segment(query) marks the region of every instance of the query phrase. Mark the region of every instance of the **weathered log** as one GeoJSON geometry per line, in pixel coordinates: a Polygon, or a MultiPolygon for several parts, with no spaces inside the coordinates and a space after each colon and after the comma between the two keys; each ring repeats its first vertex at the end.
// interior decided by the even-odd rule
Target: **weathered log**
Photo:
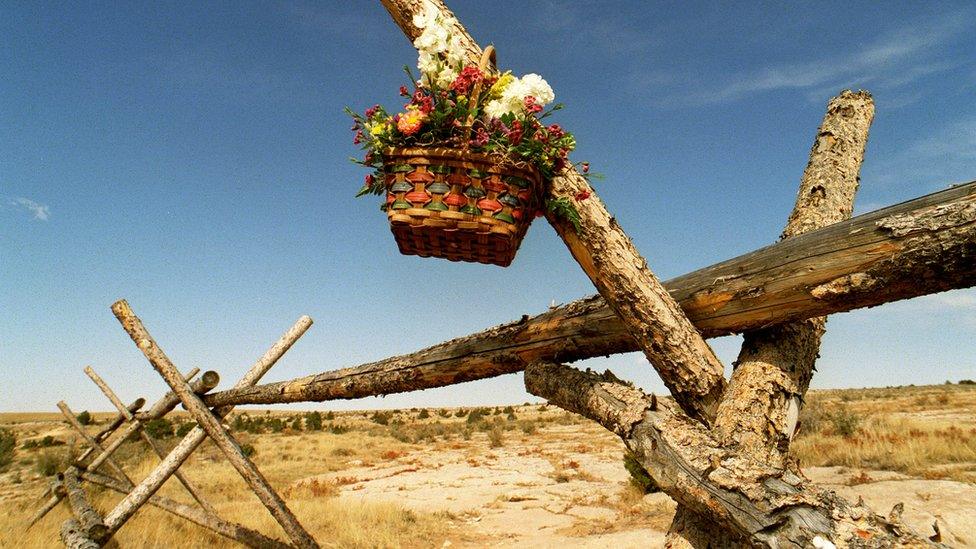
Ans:
{"type": "Polygon", "coordinates": [[[830,491],[817,488],[788,469],[777,469],[730,452],[699,423],[684,416],[669,399],[657,399],[617,379],[609,372],[601,375],[551,363],[532,363],[525,371],[526,390],[560,407],[593,419],[619,436],[656,481],[663,491],[694,512],[713,518],[719,525],[747,538],[750,543],[765,547],[823,547],[827,541],[839,546],[871,547],[914,546],[937,546],[902,523],[887,519],[860,505],[852,505],[830,491]]]}
{"type": "Polygon", "coordinates": [[[84,533],[77,520],[69,517],[62,525],[60,531],[60,538],[65,547],[69,549],[99,549],[100,545],[84,533]]]}
{"type": "Polygon", "coordinates": [[[68,406],[64,401],[60,401],[57,405],[69,424],[93,449],[101,455],[115,474],[120,478],[131,484],[131,480],[120,466],[102,446],[101,443],[97,442],[92,436],[87,433],[68,406]]]}
{"type": "MultiPolygon", "coordinates": [[[[105,447],[104,452],[98,455],[85,467],[86,471],[95,472],[101,463],[110,457],[114,451],[132,435],[140,429],[140,424],[132,422],[128,424],[119,431],[115,438],[105,447]]],[[[179,398],[172,392],[168,392],[147,411],[136,415],[136,418],[145,417],[145,421],[163,416],[168,413],[179,404],[179,398]]],[[[219,382],[219,375],[214,371],[207,371],[198,379],[189,382],[194,392],[198,394],[203,394],[213,389],[219,382]]],[[[191,372],[183,377],[186,381],[196,372],[191,372]]]]}
{"type": "MultiPolygon", "coordinates": [[[[138,432],[140,436],[147,445],[160,459],[165,458],[166,453],[158,443],[142,426],[132,413],[125,408],[122,402],[115,393],[101,377],[90,366],[86,366],[84,370],[87,375],[119,411],[120,415],[124,416],[126,420],[135,423],[139,426],[138,432]]],[[[181,471],[177,470],[174,475],[192,497],[205,511],[215,514],[216,510],[207,502],[192,483],[181,471]]],[[[190,390],[194,391],[191,385],[190,390]]]]}
{"type": "MultiPolygon", "coordinates": [[[[707,423],[714,418],[719,399],[725,387],[724,366],[656,276],[582,174],[571,164],[550,182],[550,199],[568,200],[575,206],[579,219],[575,224],[547,209],[546,217],[576,260],[643,352],[677,401],[689,415],[707,423]]],[[[452,37],[459,38],[470,56],[470,62],[477,64],[481,56],[481,49],[441,1],[381,0],[411,42],[417,38],[418,30],[412,23],[412,17],[436,6],[446,20],[452,21],[455,33],[452,37]]]]}
{"type": "MultiPolygon", "coordinates": [[[[210,513],[162,496],[154,495],[148,499],[147,503],[198,525],[249,547],[275,549],[287,549],[289,545],[244,526],[221,519],[216,514],[210,513]]],[[[127,494],[129,490],[123,483],[109,477],[95,473],[83,472],[81,475],[83,479],[92,483],[115,491],[122,494],[127,494]]]]}
{"type": "Polygon", "coordinates": [[[63,496],[67,497],[70,508],[78,524],[78,529],[89,539],[99,541],[107,534],[107,529],[101,516],[91,505],[85,493],[80,484],[78,468],[70,467],[63,473],[59,474],[59,478],[62,482],[63,496]]]}
{"type": "MultiPolygon", "coordinates": [[[[138,485],[129,492],[105,517],[105,522],[109,529],[109,535],[114,534],[162,485],[189,457],[192,453],[206,438],[208,434],[198,425],[187,434],[156,468],[138,485]]],[[[288,349],[305,333],[312,324],[312,319],[304,315],[260,358],[235,385],[236,388],[250,386],[256,384],[288,349]]],[[[233,406],[225,406],[212,411],[216,419],[222,419],[233,410],[233,406]]],[[[116,304],[113,311],[120,307],[116,304]]]]}
{"type": "MultiPolygon", "coordinates": [[[[124,423],[125,419],[122,413],[118,413],[107,425],[94,436],[95,440],[101,442],[108,438],[116,429],[124,423]]],[[[146,402],[145,398],[138,398],[126,407],[127,411],[132,414],[136,413],[144,406],[146,402]]]]}
{"type": "MultiPolygon", "coordinates": [[[[717,439],[740,456],[762,462],[774,468],[786,467],[789,446],[794,434],[803,396],[808,388],[826,325],[826,317],[816,317],[744,333],[740,353],[726,391],[721,400],[713,430],[717,439]]],[[[869,93],[848,91],[830,100],[823,121],[818,130],[800,185],[796,202],[780,239],[797,236],[850,218],[875,105],[869,93]]],[[[667,535],[666,546],[673,549],[714,546],[720,536],[709,519],[692,513],[680,505],[667,535]]],[[[724,545],[735,545],[737,540],[721,539],[724,545]]]]}
{"type": "MultiPolygon", "coordinates": [[[[812,317],[857,309],[976,284],[976,181],[847,220],[665,282],[666,286],[698,328],[709,338],[812,317]]],[[[358,366],[248,388],[214,392],[202,398],[209,405],[261,404],[360,398],[443,386],[522,371],[527,363],[539,360],[566,362],[638,350],[638,345],[599,296],[593,296],[553,309],[546,313],[445,342],[419,351],[358,366]]]]}

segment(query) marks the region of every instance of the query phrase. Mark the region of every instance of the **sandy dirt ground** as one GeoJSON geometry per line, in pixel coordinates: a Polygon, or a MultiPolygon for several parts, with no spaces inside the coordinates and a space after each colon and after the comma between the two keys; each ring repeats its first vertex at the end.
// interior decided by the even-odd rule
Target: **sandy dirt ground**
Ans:
{"type": "MultiPolygon", "coordinates": [[[[295,484],[330,481],[342,485],[340,498],[391,501],[419,511],[449,511],[454,518],[454,526],[465,541],[445,543],[460,547],[492,546],[497,547],[661,547],[676,503],[663,493],[650,494],[635,502],[627,497],[629,475],[621,464],[620,448],[603,440],[602,434],[584,427],[587,437],[601,439],[597,444],[580,444],[580,426],[566,426],[549,429],[546,443],[537,446],[502,448],[476,453],[468,449],[411,452],[378,466],[364,467],[352,459],[341,472],[309,477],[295,484]]],[[[897,502],[905,503],[904,518],[917,530],[931,534],[933,522],[938,521],[945,542],[958,547],[976,547],[976,485],[956,481],[914,479],[897,473],[834,467],[815,467],[804,470],[809,478],[855,501],[860,496],[878,513],[887,513],[897,502]]]]}

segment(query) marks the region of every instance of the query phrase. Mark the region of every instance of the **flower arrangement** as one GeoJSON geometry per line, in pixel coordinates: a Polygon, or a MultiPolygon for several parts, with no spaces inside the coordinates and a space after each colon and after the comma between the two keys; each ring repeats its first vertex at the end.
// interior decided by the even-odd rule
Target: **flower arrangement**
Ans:
{"type": "MultiPolygon", "coordinates": [[[[405,69],[413,84],[413,90],[401,85],[400,95],[409,98],[402,111],[392,114],[379,105],[374,105],[362,114],[346,109],[353,119],[354,142],[366,152],[363,158],[352,161],[373,169],[357,195],[384,194],[387,189],[384,154],[391,149],[410,147],[446,147],[495,156],[500,163],[532,165],[548,182],[570,163],[568,155],[576,146],[574,136],[557,124],[548,124],[544,121],[563,105],[553,103],[555,96],[551,87],[541,76],[531,73],[518,78],[508,71],[496,76],[470,63],[460,39],[450,31],[456,22],[426,1],[424,11],[413,18],[413,24],[423,32],[413,42],[419,53],[417,66],[421,76],[417,80],[409,68],[405,69]]],[[[562,198],[545,204],[549,209],[569,218],[578,226],[578,218],[571,203],[562,198]]],[[[580,163],[580,170],[585,176],[589,169],[588,163],[580,163]]]]}

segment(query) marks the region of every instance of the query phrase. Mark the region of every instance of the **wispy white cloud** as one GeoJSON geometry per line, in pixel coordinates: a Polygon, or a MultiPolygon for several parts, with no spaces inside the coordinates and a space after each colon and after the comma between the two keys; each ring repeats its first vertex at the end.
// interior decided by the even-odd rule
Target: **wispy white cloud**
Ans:
{"type": "Polygon", "coordinates": [[[19,197],[10,201],[11,205],[22,207],[29,211],[34,219],[41,221],[47,221],[50,216],[50,210],[48,206],[23,197],[19,197]]]}
{"type": "MultiPolygon", "coordinates": [[[[733,75],[715,86],[690,90],[674,90],[658,102],[665,105],[704,105],[734,101],[759,93],[786,89],[807,90],[808,99],[819,101],[843,88],[869,87],[874,91],[898,91],[926,77],[972,63],[970,59],[942,59],[938,57],[942,46],[976,26],[976,20],[971,9],[892,31],[882,35],[857,51],[816,59],[767,66],[733,75]]],[[[901,106],[919,99],[919,94],[901,92],[891,104],[901,106]]]]}
{"type": "Polygon", "coordinates": [[[870,168],[869,177],[872,183],[887,185],[898,185],[925,188],[935,185],[939,188],[951,183],[961,183],[970,181],[976,178],[976,112],[960,114],[960,119],[930,128],[918,128],[919,137],[891,155],[885,162],[870,168]]]}

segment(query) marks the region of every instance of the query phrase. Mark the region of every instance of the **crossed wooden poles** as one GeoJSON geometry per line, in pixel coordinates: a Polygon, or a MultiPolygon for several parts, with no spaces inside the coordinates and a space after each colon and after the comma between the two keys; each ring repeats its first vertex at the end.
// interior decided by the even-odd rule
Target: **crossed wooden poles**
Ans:
{"type": "MultiPolygon", "coordinates": [[[[112,306],[114,314],[140,350],[172,389],[145,412],[138,412],[146,402],[141,398],[127,407],[102,378],[89,366],[84,371],[119,411],[107,427],[94,436],[88,434],[65,402],[59,402],[58,407],[69,423],[89,445],[89,449],[52,482],[51,497],[29,522],[28,528],[42,518],[63,499],[67,499],[73,516],[61,525],[61,540],[66,546],[82,548],[99,547],[106,542],[144,505],[148,503],[206,528],[218,534],[252,547],[285,547],[289,545],[241,525],[221,519],[195,486],[178,469],[208,436],[214,442],[283,529],[295,547],[305,548],[318,546],[263,475],[243,452],[234,437],[222,427],[221,420],[233,410],[233,406],[209,408],[202,403],[200,396],[215,387],[220,379],[216,372],[208,371],[194,381],[198,370],[194,369],[184,376],[176,368],[123,299],[112,306]],[[147,421],[163,417],[178,405],[182,404],[198,424],[167,454],[143,428],[147,421]],[[141,483],[135,484],[111,455],[133,434],[138,435],[162,461],[141,483]],[[104,518],[89,503],[80,485],[82,479],[126,495],[104,518]],[[174,475],[196,502],[197,508],[155,494],[167,479],[174,475]],[[112,477],[97,472],[103,465],[109,467],[112,477]]],[[[312,319],[304,315],[255,363],[234,387],[243,388],[255,385],[312,324],[312,319]]]]}

